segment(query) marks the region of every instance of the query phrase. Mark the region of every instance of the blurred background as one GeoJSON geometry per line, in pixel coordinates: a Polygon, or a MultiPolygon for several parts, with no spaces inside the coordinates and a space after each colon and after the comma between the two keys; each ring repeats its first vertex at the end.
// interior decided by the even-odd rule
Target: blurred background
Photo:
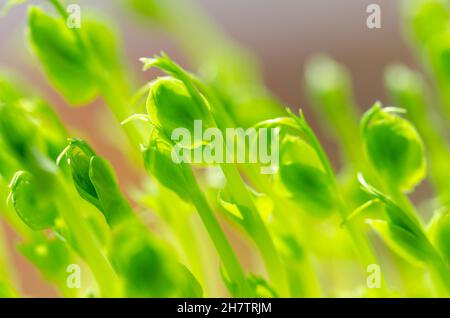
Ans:
{"type": "MultiPolygon", "coordinates": [[[[337,148],[319,129],[303,89],[303,71],[305,61],[315,53],[326,53],[347,67],[351,74],[357,102],[362,111],[368,108],[377,100],[389,105],[383,86],[383,71],[386,65],[399,61],[414,67],[414,58],[402,34],[399,10],[400,1],[392,0],[244,0],[198,0],[199,4],[224,33],[251,52],[257,60],[267,86],[285,105],[296,109],[301,107],[316,129],[331,158],[339,165],[337,148]],[[367,29],[367,5],[377,3],[381,8],[382,29],[367,29]]],[[[106,132],[99,123],[106,123],[110,120],[101,101],[80,109],[69,108],[62,99],[49,85],[26,43],[26,6],[15,7],[6,17],[0,18],[0,67],[23,78],[37,91],[53,104],[65,122],[75,131],[90,141],[102,155],[111,160],[116,169],[122,187],[127,188],[139,183],[138,172],[131,170],[119,152],[106,136],[106,132]]],[[[127,10],[118,1],[104,0],[71,1],[81,6],[82,13],[93,8],[102,15],[109,18],[116,24],[130,68],[140,81],[151,79],[151,74],[141,73],[140,57],[150,56],[163,50],[182,65],[189,68],[188,61],[175,41],[164,30],[127,10]]],[[[43,283],[36,270],[17,255],[22,284],[26,293],[37,297],[54,296],[54,291],[43,283]]],[[[15,242],[11,233],[11,248],[15,242]]],[[[190,21],[178,21],[181,25],[190,21]]],[[[38,4],[46,1],[31,1],[38,4]]]]}

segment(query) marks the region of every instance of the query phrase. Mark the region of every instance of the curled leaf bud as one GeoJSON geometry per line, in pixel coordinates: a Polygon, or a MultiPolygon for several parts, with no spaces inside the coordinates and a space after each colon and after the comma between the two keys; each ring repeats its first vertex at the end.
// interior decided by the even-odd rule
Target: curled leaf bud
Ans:
{"type": "Polygon", "coordinates": [[[83,27],[78,29],[70,29],[64,19],[50,16],[37,7],[30,7],[28,15],[28,33],[33,50],[41,62],[51,82],[69,103],[76,105],[83,105],[95,99],[102,88],[102,82],[107,80],[110,74],[116,75],[119,82],[124,77],[121,73],[115,38],[108,25],[87,19],[83,21],[83,27]]]}
{"type": "Polygon", "coordinates": [[[325,172],[316,150],[306,141],[303,133],[299,128],[297,123],[293,118],[288,117],[284,118],[279,118],[262,122],[255,126],[262,127],[278,128],[280,135],[280,163],[279,172],[276,178],[279,192],[288,196],[297,201],[304,211],[318,217],[325,217],[330,215],[335,209],[335,198],[327,175],[325,172]]]}
{"type": "Polygon", "coordinates": [[[412,263],[420,264],[424,262],[428,262],[433,259],[433,253],[430,245],[428,241],[422,237],[416,235],[412,232],[393,223],[382,220],[374,220],[370,219],[366,221],[383,239],[388,246],[396,253],[412,263]]]}
{"type": "Polygon", "coordinates": [[[90,146],[82,140],[78,139],[69,139],[69,144],[58,159],[58,164],[64,156],[70,169],[75,186],[81,197],[95,205],[97,208],[102,209],[94,186],[89,178],[90,161],[92,157],[96,155],[90,146]]]}
{"type": "Polygon", "coordinates": [[[59,159],[66,157],[74,183],[81,197],[96,206],[104,215],[109,225],[114,226],[121,222],[132,214],[132,209],[122,194],[118,186],[116,178],[112,169],[107,161],[97,156],[90,146],[82,140],[78,139],[72,139],[69,144],[61,155],[59,159]]]}
{"type": "Polygon", "coordinates": [[[46,191],[50,187],[40,184],[33,175],[25,171],[18,171],[9,185],[10,191],[9,200],[14,207],[19,217],[31,228],[35,230],[41,230],[49,228],[53,226],[58,215],[57,207],[46,191]],[[46,198],[45,200],[41,198],[46,198]]]}
{"type": "Polygon", "coordinates": [[[158,133],[154,132],[151,139],[150,144],[142,149],[145,166],[148,172],[158,180],[163,185],[173,191],[183,199],[189,201],[189,196],[186,190],[189,186],[184,176],[182,164],[178,163],[175,163],[172,157],[172,146],[168,141],[161,137],[160,137],[158,133]]]}
{"type": "Polygon", "coordinates": [[[423,142],[414,126],[408,121],[392,113],[396,109],[388,108],[382,108],[380,104],[375,104],[363,117],[361,124],[361,131],[366,153],[372,164],[380,175],[390,184],[403,191],[410,191],[426,177],[426,162],[423,142]]]}
{"type": "Polygon", "coordinates": [[[153,123],[164,133],[166,137],[171,137],[172,133],[175,129],[184,128],[188,130],[193,137],[192,146],[199,146],[202,142],[202,136],[195,136],[194,131],[195,121],[202,121],[202,126],[206,128],[213,126],[212,119],[206,101],[202,95],[203,103],[200,103],[192,97],[183,83],[179,80],[169,77],[159,78],[152,84],[147,102],[147,110],[153,123]]]}
{"type": "Polygon", "coordinates": [[[148,235],[147,231],[138,224],[134,223],[126,223],[115,231],[110,252],[110,258],[117,270],[124,280],[127,296],[132,297],[201,297],[201,287],[189,271],[183,266],[174,261],[168,252],[166,246],[161,242],[154,239],[148,235]]]}
{"type": "Polygon", "coordinates": [[[63,19],[53,17],[47,14],[37,7],[31,7],[28,14],[29,35],[32,46],[36,54],[42,63],[50,79],[55,86],[70,103],[77,104],[82,104],[93,100],[97,93],[97,88],[88,65],[86,63],[86,56],[79,44],[74,32],[67,27],[63,19]]]}
{"type": "Polygon", "coordinates": [[[294,199],[301,205],[306,212],[318,217],[324,217],[328,216],[334,211],[335,199],[330,183],[326,174],[322,167],[319,159],[313,148],[300,138],[291,136],[284,139],[281,144],[281,161],[279,175],[281,181],[283,185],[294,199]]]}

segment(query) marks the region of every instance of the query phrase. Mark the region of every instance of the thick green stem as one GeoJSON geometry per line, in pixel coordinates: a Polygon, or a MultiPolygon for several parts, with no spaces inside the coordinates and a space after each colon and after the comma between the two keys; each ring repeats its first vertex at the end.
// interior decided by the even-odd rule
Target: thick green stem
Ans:
{"type": "Polygon", "coordinates": [[[429,268],[432,274],[433,279],[441,292],[444,292],[448,295],[450,295],[450,269],[448,265],[446,265],[439,253],[431,243],[428,239],[426,233],[420,220],[415,210],[414,206],[406,195],[400,190],[392,187],[388,187],[389,192],[393,199],[407,215],[417,226],[420,231],[424,239],[428,241],[429,247],[433,254],[433,256],[429,264],[429,268]]]}
{"type": "MultiPolygon", "coordinates": [[[[289,287],[286,273],[283,266],[270,234],[261,218],[252,198],[235,165],[231,164],[223,163],[220,166],[228,182],[227,186],[232,189],[231,193],[235,201],[248,209],[248,213],[244,213],[244,219],[251,227],[252,231],[251,235],[262,257],[272,284],[282,296],[289,296],[289,287]]],[[[209,93],[209,89],[200,82],[194,79],[195,84],[205,93],[213,106],[212,119],[220,130],[225,133],[227,127],[235,127],[232,121],[214,95],[209,93]]],[[[225,149],[226,153],[232,149],[225,149]]]]}
{"type": "Polygon", "coordinates": [[[239,173],[234,165],[228,164],[221,164],[222,170],[227,180],[229,188],[234,190],[230,191],[235,201],[240,205],[242,205],[248,209],[248,214],[243,213],[245,220],[250,227],[252,237],[260,252],[266,267],[272,284],[282,297],[288,296],[289,290],[286,273],[274,244],[265,224],[261,218],[253,201],[239,173]]]}
{"type": "Polygon", "coordinates": [[[74,206],[73,202],[77,200],[71,193],[60,174],[58,178],[60,186],[61,199],[59,202],[60,206],[59,210],[73,237],[83,257],[93,273],[97,282],[100,293],[102,297],[116,297],[120,296],[119,291],[119,283],[118,278],[106,256],[102,251],[101,247],[95,239],[88,225],[82,216],[82,211],[80,211],[74,206]]]}
{"type": "Polygon", "coordinates": [[[320,284],[317,275],[314,271],[307,251],[308,249],[304,243],[305,237],[312,239],[311,235],[305,236],[306,229],[305,224],[299,218],[298,212],[292,216],[291,213],[299,209],[297,205],[290,201],[276,194],[267,177],[258,173],[259,166],[252,165],[248,165],[244,165],[244,171],[252,183],[260,188],[257,188],[271,198],[274,204],[274,209],[273,213],[285,224],[288,229],[288,232],[298,240],[298,243],[305,252],[304,260],[301,267],[302,276],[307,279],[311,290],[309,295],[313,297],[320,295],[320,284]],[[294,220],[289,219],[291,216],[294,220]]]}
{"type": "MultiPolygon", "coordinates": [[[[188,267],[202,286],[207,286],[206,272],[207,270],[203,265],[201,251],[203,252],[204,248],[200,243],[193,230],[189,216],[184,213],[180,213],[177,203],[173,204],[169,204],[168,200],[159,200],[158,203],[161,213],[176,238],[181,249],[181,253],[185,255],[188,267]]],[[[160,191],[164,191],[164,189],[160,189],[160,191]]]]}
{"type": "MultiPolygon", "coordinates": [[[[349,210],[346,205],[336,181],[336,179],[331,165],[319,141],[314,133],[304,119],[300,119],[294,116],[294,119],[298,122],[299,126],[306,135],[312,146],[315,150],[328,176],[329,181],[337,196],[336,198],[339,212],[343,221],[345,221],[349,214],[349,210]]],[[[367,237],[359,229],[356,225],[350,222],[345,226],[355,247],[357,255],[365,266],[364,271],[369,264],[379,263],[371,245],[370,244],[367,237]]]]}
{"type": "Polygon", "coordinates": [[[232,247],[227,238],[202,192],[201,191],[191,169],[188,165],[183,165],[183,171],[187,181],[192,187],[186,191],[190,191],[192,202],[196,208],[203,223],[210,236],[212,241],[215,246],[227,273],[233,283],[238,284],[238,296],[243,297],[254,296],[248,285],[244,272],[234,252],[232,247]]]}

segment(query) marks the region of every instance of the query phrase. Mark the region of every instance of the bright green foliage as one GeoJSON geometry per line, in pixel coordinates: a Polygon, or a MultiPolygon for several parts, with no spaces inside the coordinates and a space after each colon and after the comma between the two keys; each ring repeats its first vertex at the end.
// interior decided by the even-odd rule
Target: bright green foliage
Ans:
{"type": "Polygon", "coordinates": [[[263,80],[252,54],[230,40],[209,18],[197,2],[189,0],[134,0],[125,2],[131,7],[142,17],[149,18],[163,28],[171,33],[174,38],[178,41],[192,62],[196,69],[200,70],[203,79],[210,89],[222,104],[231,120],[241,127],[250,127],[258,122],[283,115],[282,104],[276,100],[264,85],[263,80]],[[254,111],[254,105],[258,105],[258,111],[254,111]],[[180,24],[180,19],[188,22],[180,24]]]}
{"type": "Polygon", "coordinates": [[[426,174],[426,165],[424,145],[422,140],[414,126],[411,123],[395,114],[390,108],[382,108],[380,104],[375,104],[363,117],[361,125],[361,131],[364,143],[366,153],[370,161],[380,175],[392,186],[403,191],[410,191],[424,179],[426,174]]]}
{"type": "Polygon", "coordinates": [[[83,21],[83,27],[79,29],[69,29],[66,25],[64,19],[51,16],[40,9],[32,6],[29,10],[29,37],[33,48],[40,60],[53,84],[72,105],[84,105],[97,97],[107,74],[121,75],[117,73],[118,67],[118,56],[115,38],[108,27],[96,21],[83,21]]]}
{"type": "Polygon", "coordinates": [[[120,191],[114,174],[108,162],[97,156],[90,146],[82,140],[78,139],[72,139],[59,158],[61,159],[65,158],[70,169],[73,180],[80,196],[94,205],[103,213],[109,225],[112,226],[121,222],[132,215],[132,211],[130,206],[120,191]]]}
{"type": "Polygon", "coordinates": [[[162,184],[173,191],[182,198],[189,201],[189,196],[186,190],[188,183],[184,175],[182,165],[175,163],[172,159],[172,146],[165,138],[161,137],[155,132],[154,132],[149,145],[142,149],[145,166],[148,172],[152,175],[162,184]]]}
{"type": "Polygon", "coordinates": [[[437,213],[436,214],[431,221],[431,224],[429,230],[432,241],[437,248],[438,248],[446,262],[449,263],[450,261],[450,240],[448,239],[450,235],[450,215],[446,209],[437,213]]]}
{"type": "Polygon", "coordinates": [[[364,190],[385,207],[386,219],[367,220],[368,224],[377,231],[386,243],[389,246],[398,254],[411,262],[419,264],[426,264],[443,286],[447,293],[450,289],[450,273],[446,267],[446,260],[441,258],[439,254],[428,238],[421,225],[416,219],[394,203],[392,200],[369,184],[360,176],[360,181],[364,190]]]}
{"type": "MultiPolygon", "coordinates": [[[[450,106],[450,10],[444,0],[410,0],[404,8],[408,32],[435,81],[429,84],[426,77],[401,65],[390,66],[386,71],[385,84],[397,107],[383,107],[378,102],[361,117],[353,95],[350,75],[344,66],[324,55],[313,57],[305,66],[305,88],[320,122],[342,151],[341,162],[328,155],[302,110],[296,115],[274,98],[265,86],[252,56],[234,43],[211,22],[202,10],[189,0],[135,0],[124,2],[173,36],[197,72],[189,72],[164,53],[143,59],[144,69],[156,68],[166,74],[135,89],[130,81],[115,33],[110,26],[83,9],[82,28],[69,28],[66,23],[68,16],[62,1],[50,0],[58,16],[30,5],[28,13],[28,41],[49,80],[68,103],[77,106],[87,105],[100,96],[126,132],[129,144],[123,146],[120,137],[109,140],[137,165],[132,169],[141,172],[144,186],[134,189],[121,182],[106,157],[100,157],[86,140],[73,138],[50,105],[33,95],[27,86],[0,75],[0,214],[20,238],[17,249],[63,296],[74,297],[334,297],[449,296],[450,292],[450,227],[449,146],[435,110],[428,106],[436,104],[428,87],[435,83],[442,105],[450,106]],[[200,119],[203,129],[212,128],[223,134],[230,128],[256,129],[277,129],[279,165],[272,175],[261,174],[262,163],[209,163],[192,164],[180,158],[173,132],[180,128],[192,135],[200,119]],[[421,202],[418,212],[407,196],[427,178],[427,160],[437,200],[421,202]],[[68,266],[76,264],[82,269],[82,289],[72,289],[67,284],[68,266]],[[381,265],[381,288],[370,288],[367,284],[368,265],[381,265]],[[426,231],[422,223],[430,211],[436,211],[426,231]],[[372,230],[379,234],[381,241],[373,240],[372,230]]],[[[22,296],[22,289],[15,283],[14,266],[8,251],[0,243],[0,297],[22,296]]],[[[183,150],[208,150],[211,143],[194,137],[189,144],[182,144],[183,150]]],[[[245,137],[237,136],[236,147],[250,151],[245,137]]],[[[8,1],[4,12],[23,1],[8,1]]]]}
{"type": "Polygon", "coordinates": [[[110,256],[119,273],[125,278],[125,284],[126,296],[133,297],[201,297],[202,293],[201,287],[189,271],[182,265],[173,261],[172,256],[166,253],[167,249],[161,243],[154,239],[150,238],[145,230],[139,226],[125,223],[115,231],[113,240],[111,244],[110,256]]]}
{"type": "Polygon", "coordinates": [[[417,43],[417,47],[427,66],[432,74],[437,85],[438,93],[447,116],[450,114],[450,98],[449,87],[450,83],[449,70],[450,42],[450,8],[447,1],[443,0],[416,0],[411,3],[405,1],[404,5],[407,25],[411,38],[417,43]]]}
{"type": "Polygon", "coordinates": [[[97,94],[97,88],[92,70],[87,63],[86,57],[83,50],[77,42],[78,40],[74,32],[67,28],[64,21],[50,16],[40,9],[32,6],[29,11],[29,34],[32,45],[56,88],[65,96],[70,103],[77,104],[83,104],[94,99],[97,94]],[[67,74],[72,74],[68,78],[67,74]]]}
{"type": "Polygon", "coordinates": [[[21,243],[18,247],[19,251],[35,266],[40,269],[44,277],[49,280],[56,283],[58,287],[62,289],[63,292],[67,293],[66,278],[67,280],[67,273],[66,269],[68,265],[76,263],[76,257],[72,251],[68,249],[64,242],[58,239],[48,239],[44,237],[41,237],[29,242],[21,243]]]}
{"type": "Polygon", "coordinates": [[[257,124],[256,127],[277,128],[280,130],[280,163],[279,172],[277,176],[280,182],[277,184],[281,193],[285,192],[290,197],[296,201],[307,212],[312,215],[320,217],[330,216],[335,209],[335,195],[325,170],[315,149],[303,137],[303,133],[299,130],[295,121],[291,118],[286,117],[268,121],[257,124]]]}
{"type": "Polygon", "coordinates": [[[405,108],[407,112],[407,116],[416,126],[427,147],[428,156],[430,163],[430,172],[434,186],[442,202],[445,203],[450,199],[450,185],[448,181],[450,177],[450,168],[448,164],[450,157],[450,149],[447,142],[443,136],[441,127],[437,122],[437,117],[429,105],[431,105],[428,98],[424,80],[418,73],[413,71],[402,65],[392,65],[386,70],[385,83],[395,103],[405,108]]]}
{"type": "MultiPolygon", "coordinates": [[[[307,90],[311,96],[312,100],[315,105],[320,106],[320,114],[326,118],[329,122],[331,127],[337,129],[334,132],[341,135],[351,131],[346,125],[354,125],[357,119],[351,94],[351,85],[349,77],[345,68],[326,56],[318,56],[308,62],[305,74],[305,79],[307,90]]],[[[338,137],[351,139],[351,136],[344,136],[338,137]]]]}
{"type": "Polygon", "coordinates": [[[11,193],[10,200],[19,216],[29,227],[35,230],[41,230],[49,228],[53,226],[58,215],[56,206],[52,200],[42,200],[42,197],[49,196],[48,189],[45,189],[39,185],[34,176],[27,172],[23,171],[19,171],[14,177],[10,185],[11,193]]]}
{"type": "Polygon", "coordinates": [[[416,221],[411,219],[406,213],[387,197],[379,191],[361,180],[364,190],[384,205],[385,207],[386,220],[369,220],[369,224],[378,231],[388,244],[401,254],[405,255],[417,262],[422,262],[432,258],[431,247],[422,231],[416,221]]]}
{"type": "MultiPolygon", "coordinates": [[[[194,99],[191,96],[182,82],[173,78],[159,78],[151,85],[149,96],[147,102],[147,110],[153,124],[169,138],[173,130],[182,127],[188,129],[192,136],[194,133],[194,120],[201,120],[205,129],[212,125],[209,113],[209,109],[205,107],[207,102],[200,104],[194,99]]],[[[192,147],[198,146],[198,143],[194,139],[192,147]]]]}
{"type": "Polygon", "coordinates": [[[5,99],[5,103],[0,103],[0,134],[6,147],[22,164],[26,165],[27,170],[33,170],[32,172],[36,173],[40,170],[52,171],[55,165],[49,160],[55,160],[61,150],[64,146],[67,133],[64,127],[55,113],[48,104],[38,99],[21,98],[11,99],[12,100],[5,99]]]}
{"type": "Polygon", "coordinates": [[[280,167],[280,175],[283,182],[289,190],[301,203],[305,204],[305,209],[313,214],[324,214],[326,215],[333,211],[333,194],[327,179],[323,172],[313,167],[296,163],[284,165],[280,167]]]}
{"type": "Polygon", "coordinates": [[[390,65],[386,71],[385,82],[387,87],[395,100],[399,102],[399,105],[406,109],[409,117],[420,124],[419,118],[425,116],[426,110],[425,83],[418,73],[400,64],[390,65]]]}
{"type": "Polygon", "coordinates": [[[436,35],[444,31],[448,25],[450,18],[447,1],[439,0],[414,0],[406,2],[405,4],[408,21],[411,25],[411,32],[414,37],[420,44],[425,45],[429,43],[436,35]]]}

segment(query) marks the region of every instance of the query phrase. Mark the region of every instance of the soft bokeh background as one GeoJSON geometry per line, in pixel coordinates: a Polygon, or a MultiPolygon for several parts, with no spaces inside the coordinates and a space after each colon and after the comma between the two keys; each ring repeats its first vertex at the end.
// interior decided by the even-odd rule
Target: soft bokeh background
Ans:
{"type": "MultiPolygon", "coordinates": [[[[318,128],[317,122],[309,108],[308,101],[302,89],[302,76],[305,61],[314,53],[325,52],[347,66],[353,78],[357,101],[363,111],[375,101],[389,102],[383,89],[383,70],[386,65],[398,61],[414,66],[414,59],[401,33],[401,21],[398,8],[400,1],[392,0],[247,0],[199,0],[202,7],[221,28],[225,33],[252,52],[258,61],[268,87],[288,106],[295,108],[303,107],[307,117],[312,120],[314,127],[318,128]],[[366,25],[366,8],[371,2],[380,5],[382,12],[382,29],[368,29],[366,25]]],[[[88,107],[76,109],[69,108],[48,84],[37,63],[30,53],[25,41],[26,8],[22,6],[13,9],[7,16],[0,19],[0,67],[16,73],[30,83],[45,98],[53,103],[65,122],[82,136],[88,138],[101,154],[110,159],[118,172],[122,187],[126,188],[136,184],[139,180],[138,173],[130,169],[125,160],[111,142],[101,124],[110,121],[101,102],[97,102],[88,107]]],[[[129,65],[141,80],[149,79],[149,74],[141,74],[138,58],[155,54],[163,50],[186,67],[188,61],[175,42],[158,27],[136,17],[113,0],[93,0],[89,1],[70,1],[79,4],[83,10],[93,7],[104,16],[112,17],[120,33],[129,65]]],[[[43,283],[37,272],[16,254],[16,261],[25,293],[35,296],[54,296],[54,291],[43,283]]],[[[338,166],[338,152],[330,137],[318,132],[329,154],[338,166]]],[[[10,248],[14,243],[14,237],[11,233],[10,248]]],[[[31,1],[38,4],[46,1],[31,1]]],[[[188,21],[179,20],[181,24],[188,21]]]]}

